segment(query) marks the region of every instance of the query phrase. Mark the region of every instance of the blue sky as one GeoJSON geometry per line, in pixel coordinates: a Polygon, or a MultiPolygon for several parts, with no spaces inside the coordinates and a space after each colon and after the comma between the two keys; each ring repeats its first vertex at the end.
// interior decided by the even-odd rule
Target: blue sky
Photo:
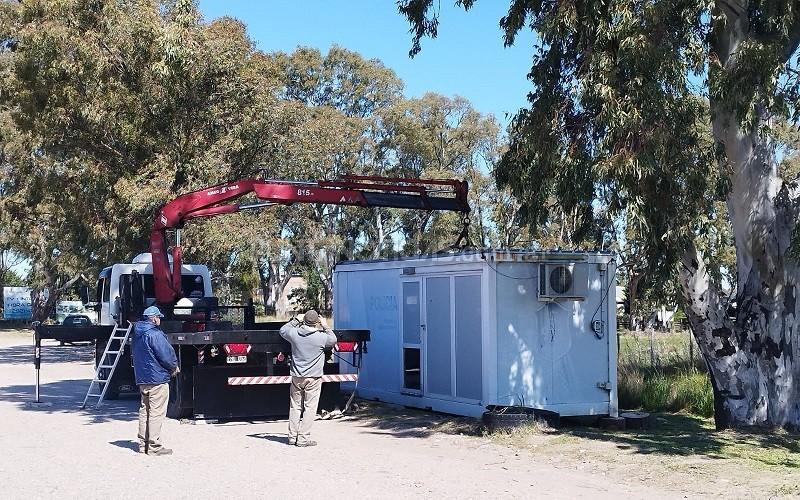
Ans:
{"type": "Polygon", "coordinates": [[[431,91],[450,96],[459,95],[466,98],[481,112],[494,114],[502,125],[507,125],[509,117],[526,104],[526,94],[532,88],[526,78],[529,70],[533,51],[533,35],[529,32],[522,33],[513,47],[504,48],[498,22],[508,8],[508,0],[478,0],[474,8],[467,12],[454,6],[454,0],[441,0],[439,38],[423,40],[421,53],[411,60],[408,56],[411,40],[408,23],[398,12],[393,0],[274,0],[258,1],[200,0],[199,5],[206,21],[222,16],[232,16],[245,23],[258,48],[266,52],[279,51],[290,52],[299,46],[315,47],[325,52],[334,44],[356,51],[366,57],[379,59],[405,82],[405,96],[415,97],[431,91]]]}

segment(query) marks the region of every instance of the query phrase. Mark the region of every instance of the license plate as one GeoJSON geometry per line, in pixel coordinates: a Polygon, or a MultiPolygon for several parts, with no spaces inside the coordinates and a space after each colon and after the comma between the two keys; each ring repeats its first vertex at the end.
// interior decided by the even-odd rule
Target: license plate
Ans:
{"type": "Polygon", "coordinates": [[[239,356],[227,356],[227,363],[246,363],[247,361],[247,356],[245,355],[241,355],[239,356]]]}

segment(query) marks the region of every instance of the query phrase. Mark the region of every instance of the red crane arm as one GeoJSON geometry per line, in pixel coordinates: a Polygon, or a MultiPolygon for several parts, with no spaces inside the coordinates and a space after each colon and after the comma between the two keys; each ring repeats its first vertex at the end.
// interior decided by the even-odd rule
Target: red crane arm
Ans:
{"type": "Polygon", "coordinates": [[[470,209],[467,198],[468,188],[466,181],[439,179],[409,179],[372,176],[344,176],[341,180],[309,182],[245,179],[209,187],[182,195],[167,203],[157,212],[150,236],[150,249],[152,260],[156,299],[159,304],[170,305],[181,296],[181,260],[182,254],[179,240],[172,250],[173,265],[170,271],[166,242],[166,229],[181,228],[184,222],[191,219],[225,214],[277,204],[314,203],[368,207],[387,207],[426,210],[445,210],[469,213],[470,209]],[[247,205],[222,204],[253,192],[261,202],[247,205]]]}

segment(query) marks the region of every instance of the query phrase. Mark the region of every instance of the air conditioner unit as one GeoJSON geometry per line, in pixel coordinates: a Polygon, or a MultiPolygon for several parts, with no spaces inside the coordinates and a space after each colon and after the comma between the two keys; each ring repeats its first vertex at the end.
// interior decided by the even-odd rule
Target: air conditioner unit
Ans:
{"type": "Polygon", "coordinates": [[[560,262],[558,263],[543,263],[539,265],[539,287],[538,300],[544,302],[570,300],[584,300],[587,292],[588,282],[585,266],[574,264],[576,263],[560,262]]]}

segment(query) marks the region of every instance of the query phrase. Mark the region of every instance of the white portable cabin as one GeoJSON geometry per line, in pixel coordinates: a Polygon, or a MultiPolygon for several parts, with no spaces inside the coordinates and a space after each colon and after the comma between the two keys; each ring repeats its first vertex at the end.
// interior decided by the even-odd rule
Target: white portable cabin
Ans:
{"type": "Polygon", "coordinates": [[[615,288],[616,265],[613,254],[593,252],[552,252],[491,250],[413,257],[396,260],[350,261],[337,264],[334,275],[334,315],[336,328],[372,330],[358,384],[360,397],[467,416],[479,416],[487,405],[519,405],[556,411],[562,416],[617,415],[617,354],[615,288]]]}

